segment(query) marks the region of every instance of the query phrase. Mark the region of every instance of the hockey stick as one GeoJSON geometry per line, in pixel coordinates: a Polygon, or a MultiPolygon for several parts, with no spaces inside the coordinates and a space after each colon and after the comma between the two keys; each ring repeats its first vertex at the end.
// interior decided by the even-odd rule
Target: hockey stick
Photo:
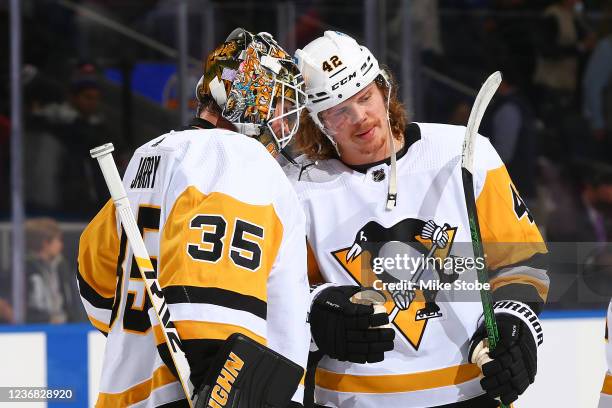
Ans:
{"type": "MultiPolygon", "coordinates": [[[[488,105],[500,84],[502,79],[500,71],[496,71],[487,78],[477,95],[468,120],[462,151],[462,178],[473,249],[475,259],[484,259],[484,252],[477,214],[474,192],[473,173],[475,141],[479,126],[488,105]]],[[[499,335],[495,318],[492,299],[490,291],[486,289],[481,289],[480,293],[486,330],[487,334],[489,352],[494,350],[499,340],[499,335]]],[[[477,268],[478,282],[484,285],[489,283],[487,264],[482,262],[483,268],[477,268]]],[[[507,406],[500,402],[500,408],[504,408],[507,406]]]]}
{"type": "Polygon", "coordinates": [[[157,274],[154,269],[144,242],[141,236],[124,187],[113,158],[112,153],[114,149],[112,143],[108,143],[90,150],[91,157],[97,159],[114,203],[133,253],[149,298],[152,304],[161,327],[165,340],[169,347],[171,357],[175,366],[185,395],[190,407],[193,407],[191,397],[194,388],[189,379],[190,369],[183,350],[179,335],[171,319],[170,312],[157,278],[157,274]]]}

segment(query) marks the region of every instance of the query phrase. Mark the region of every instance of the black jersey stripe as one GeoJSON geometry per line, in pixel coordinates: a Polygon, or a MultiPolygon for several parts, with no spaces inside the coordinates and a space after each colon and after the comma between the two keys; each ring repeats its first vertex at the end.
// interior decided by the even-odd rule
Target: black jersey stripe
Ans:
{"type": "Polygon", "coordinates": [[[159,405],[155,408],[189,408],[189,404],[187,400],[186,399],[183,399],[179,400],[163,404],[164,405],[159,405]]]}
{"type": "Polygon", "coordinates": [[[79,287],[79,291],[81,296],[85,299],[93,306],[97,308],[111,310],[114,302],[114,298],[107,298],[102,296],[83,279],[80,273],[78,273],[77,276],[79,287]]]}
{"type": "MultiPolygon", "coordinates": [[[[526,266],[531,268],[544,270],[548,270],[549,266],[549,260],[548,253],[535,253],[534,255],[527,259],[517,262],[513,264],[502,266],[494,270],[489,271],[490,276],[494,276],[498,274],[503,270],[517,267],[526,266]]],[[[506,245],[513,245],[511,244],[503,244],[506,245]]],[[[520,243],[516,245],[521,245],[520,243]]]]}
{"type": "Polygon", "coordinates": [[[188,286],[168,286],[163,289],[164,295],[168,304],[189,303],[196,303],[211,304],[242,311],[250,313],[265,320],[267,315],[267,303],[255,297],[219,288],[212,288],[188,286]]]}
{"type": "Polygon", "coordinates": [[[430,408],[495,408],[499,406],[499,402],[485,394],[469,400],[438,406],[432,407],[430,408]]]}

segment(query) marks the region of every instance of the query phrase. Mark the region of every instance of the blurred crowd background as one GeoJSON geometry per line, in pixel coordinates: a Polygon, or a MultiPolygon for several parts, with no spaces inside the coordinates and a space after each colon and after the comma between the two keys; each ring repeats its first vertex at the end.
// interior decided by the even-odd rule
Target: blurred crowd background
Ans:
{"type": "MultiPolygon", "coordinates": [[[[612,0],[297,0],[293,1],[133,0],[22,0],[23,59],[24,175],[26,218],[26,322],[59,323],[84,320],[74,277],[79,234],[109,196],[96,163],[89,157],[88,150],[103,143],[114,142],[119,167],[125,166],[133,150],[146,141],[181,125],[185,118],[178,107],[194,110],[193,89],[201,72],[201,58],[235,27],[271,32],[291,53],[328,30],[347,32],[369,47],[396,75],[411,120],[466,125],[476,91],[489,73],[499,69],[505,78],[483,121],[480,132],[492,140],[546,238],[551,250],[549,309],[603,308],[612,290],[612,251],[609,246],[612,230],[612,0]],[[187,6],[188,70],[180,70],[177,61],[179,45],[178,9],[187,6]]],[[[4,61],[0,68],[0,322],[12,323],[9,151],[10,144],[9,1],[0,1],[0,60],[4,61]]]]}

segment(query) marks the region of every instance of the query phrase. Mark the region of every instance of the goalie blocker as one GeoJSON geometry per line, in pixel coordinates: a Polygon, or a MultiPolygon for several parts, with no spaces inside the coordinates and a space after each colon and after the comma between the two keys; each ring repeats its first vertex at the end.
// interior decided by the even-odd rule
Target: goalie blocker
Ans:
{"type": "Polygon", "coordinates": [[[296,363],[242,334],[233,333],[225,342],[216,355],[203,383],[195,393],[194,402],[196,408],[220,408],[224,407],[241,408],[288,408],[305,370],[296,363]]]}

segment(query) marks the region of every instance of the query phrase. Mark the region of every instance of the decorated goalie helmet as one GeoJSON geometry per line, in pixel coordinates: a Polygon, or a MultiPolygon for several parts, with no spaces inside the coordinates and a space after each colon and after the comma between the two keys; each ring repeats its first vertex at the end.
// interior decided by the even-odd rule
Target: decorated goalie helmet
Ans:
{"type": "Polygon", "coordinates": [[[308,103],[307,108],[312,119],[334,145],[333,132],[325,126],[321,113],[347,100],[378,78],[384,81],[384,74],[381,70],[377,60],[367,48],[358,44],[352,37],[336,31],[326,31],[323,36],[311,42],[303,49],[298,49],[295,54],[299,68],[303,75],[307,84],[308,103]]]}
{"type": "Polygon", "coordinates": [[[239,132],[258,139],[270,150],[284,148],[298,130],[300,112],[305,106],[306,98],[303,79],[292,57],[278,45],[271,35],[265,32],[254,34],[238,27],[228,36],[226,40],[207,56],[204,68],[204,74],[196,86],[196,95],[199,102],[203,101],[207,95],[213,98],[222,111],[221,115],[237,127],[239,132]]]}

